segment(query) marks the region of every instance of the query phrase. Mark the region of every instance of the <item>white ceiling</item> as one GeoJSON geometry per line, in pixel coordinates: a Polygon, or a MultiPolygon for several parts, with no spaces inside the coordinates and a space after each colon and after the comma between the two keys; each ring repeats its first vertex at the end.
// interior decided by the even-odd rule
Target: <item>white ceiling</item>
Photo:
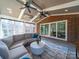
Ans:
{"type": "Polygon", "coordinates": [[[62,14],[65,13],[63,14],[68,13],[72,13],[79,12],[79,6],[75,6],[73,7],[65,8],[52,11],[49,12],[49,14],[62,14]]]}
{"type": "Polygon", "coordinates": [[[75,0],[34,0],[35,4],[36,3],[43,9],[54,6],[62,4],[73,1],[75,0]]]}
{"type": "MultiPolygon", "coordinates": [[[[15,0],[0,0],[0,13],[6,15],[8,15],[13,17],[17,17],[17,19],[19,15],[21,10],[19,9],[23,6],[15,0]],[[9,8],[13,11],[12,12],[11,15],[8,10],[6,9],[9,8]]],[[[32,0],[39,6],[40,6],[41,9],[43,9],[55,6],[59,5],[70,2],[75,1],[73,0],[32,0]]],[[[79,12],[79,6],[75,6],[73,7],[67,8],[56,10],[49,12],[49,14],[57,14],[64,13],[75,12],[79,12]],[[68,9],[68,12],[63,11],[65,10],[68,9]]],[[[29,15],[33,15],[31,17],[26,14],[29,14],[27,10],[27,8],[22,18],[23,19],[27,20],[28,21],[39,12],[35,11],[36,10],[30,10],[33,12],[29,15]]]]}
{"type": "Polygon", "coordinates": [[[19,9],[22,5],[16,2],[16,0],[0,0],[0,9],[2,14],[9,15],[14,17],[18,17],[19,13],[20,13],[20,9],[19,9]],[[9,11],[6,9],[8,8],[12,9],[12,14],[9,14],[9,11]]]}

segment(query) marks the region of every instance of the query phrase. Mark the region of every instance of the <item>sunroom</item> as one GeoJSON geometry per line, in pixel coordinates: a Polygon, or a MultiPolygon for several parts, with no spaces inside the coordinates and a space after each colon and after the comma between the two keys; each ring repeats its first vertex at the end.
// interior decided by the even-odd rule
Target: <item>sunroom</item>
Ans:
{"type": "Polygon", "coordinates": [[[62,1],[54,0],[3,0],[1,1],[0,2],[0,59],[78,59],[79,57],[79,0],[65,0],[67,1],[61,0],[62,1]]]}

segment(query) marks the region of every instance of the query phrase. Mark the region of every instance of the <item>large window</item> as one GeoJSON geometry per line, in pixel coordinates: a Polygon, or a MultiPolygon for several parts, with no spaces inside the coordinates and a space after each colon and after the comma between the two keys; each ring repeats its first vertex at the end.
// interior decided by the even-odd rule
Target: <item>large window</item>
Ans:
{"type": "Polygon", "coordinates": [[[17,21],[9,20],[2,18],[4,19],[0,19],[0,38],[8,37],[9,36],[21,34],[28,33],[34,33],[35,31],[35,24],[28,23],[17,21]]]}
{"type": "Polygon", "coordinates": [[[48,35],[49,33],[49,24],[44,24],[46,25],[41,25],[41,34],[44,35],[48,35]]]}
{"type": "Polygon", "coordinates": [[[62,39],[67,39],[67,21],[65,20],[61,21],[58,21],[46,24],[41,24],[41,35],[48,35],[55,38],[62,39]],[[48,26],[48,24],[49,24],[49,25],[48,26]]]}

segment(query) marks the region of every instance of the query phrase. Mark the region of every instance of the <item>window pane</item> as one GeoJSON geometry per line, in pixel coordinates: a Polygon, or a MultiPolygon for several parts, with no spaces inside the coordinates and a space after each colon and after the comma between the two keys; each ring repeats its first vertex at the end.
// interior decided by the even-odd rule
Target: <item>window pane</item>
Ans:
{"type": "Polygon", "coordinates": [[[50,26],[50,34],[51,36],[55,36],[56,38],[56,23],[52,23],[50,26]]]}
{"type": "Polygon", "coordinates": [[[18,29],[20,34],[22,34],[26,31],[24,31],[24,26],[23,22],[19,22],[19,29],[18,29]]]}
{"type": "Polygon", "coordinates": [[[35,31],[35,25],[34,24],[30,24],[31,32],[32,33],[36,32],[35,31]]]}
{"type": "Polygon", "coordinates": [[[35,25],[33,24],[25,23],[25,32],[28,33],[34,33],[35,31],[35,25]]]}
{"type": "Polygon", "coordinates": [[[8,31],[7,26],[7,20],[3,20],[2,18],[1,22],[3,34],[3,36],[8,36],[8,32],[7,29],[8,31]]]}
{"type": "Polygon", "coordinates": [[[46,26],[42,25],[41,26],[41,34],[44,35],[45,34],[44,31],[44,27],[46,26]]]}
{"type": "Polygon", "coordinates": [[[0,22],[0,38],[3,38],[4,35],[2,29],[1,19],[0,22]]]}
{"type": "Polygon", "coordinates": [[[25,24],[25,31],[26,33],[30,33],[30,24],[26,23],[25,24]]]}
{"type": "Polygon", "coordinates": [[[14,21],[12,21],[8,20],[8,25],[7,23],[8,27],[7,25],[8,31],[8,35],[12,36],[14,31],[13,29],[14,23],[14,21]]]}
{"type": "Polygon", "coordinates": [[[65,31],[66,27],[65,26],[65,22],[61,22],[57,23],[57,36],[58,38],[62,38],[65,39],[65,31]]]}
{"type": "Polygon", "coordinates": [[[7,20],[2,19],[1,22],[2,29],[4,37],[5,36],[9,36],[13,35],[13,21],[7,20]]]}
{"type": "Polygon", "coordinates": [[[49,24],[45,25],[45,35],[48,35],[49,33],[49,25],[47,25],[49,24]]]}
{"type": "Polygon", "coordinates": [[[42,32],[41,31],[42,35],[45,35],[45,25],[42,25],[42,30],[41,28],[42,32]]]}
{"type": "Polygon", "coordinates": [[[15,20],[14,27],[14,34],[22,34],[26,31],[24,31],[24,26],[23,22],[16,22],[15,20]]]}
{"type": "Polygon", "coordinates": [[[44,35],[48,35],[49,33],[49,25],[47,24],[45,25],[41,25],[41,34],[44,35]]]}

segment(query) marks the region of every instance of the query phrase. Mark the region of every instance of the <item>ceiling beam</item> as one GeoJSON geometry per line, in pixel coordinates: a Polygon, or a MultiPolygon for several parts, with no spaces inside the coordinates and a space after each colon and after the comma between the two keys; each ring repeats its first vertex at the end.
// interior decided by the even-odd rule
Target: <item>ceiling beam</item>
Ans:
{"type": "MultiPolygon", "coordinates": [[[[24,9],[22,9],[19,15],[18,19],[21,19],[25,11],[25,7],[24,9]]],[[[36,7],[32,4],[30,4],[30,6],[36,9],[38,9],[36,10],[40,12],[41,10],[37,7],[36,7]]],[[[33,17],[32,21],[33,20],[34,20],[38,17],[39,12],[37,15],[37,16],[33,17]]]]}
{"type": "Polygon", "coordinates": [[[34,1],[32,1],[32,4],[41,10],[43,9],[34,1]]]}
{"type": "Polygon", "coordinates": [[[42,10],[45,11],[52,11],[65,8],[77,6],[79,5],[79,0],[77,0],[67,3],[55,6],[44,9],[42,10]]]}
{"type": "Polygon", "coordinates": [[[38,17],[39,17],[40,13],[38,13],[29,21],[32,22],[38,17]]]}
{"type": "Polygon", "coordinates": [[[26,8],[22,9],[19,15],[18,19],[21,19],[26,9],[24,9],[26,8]]]}

